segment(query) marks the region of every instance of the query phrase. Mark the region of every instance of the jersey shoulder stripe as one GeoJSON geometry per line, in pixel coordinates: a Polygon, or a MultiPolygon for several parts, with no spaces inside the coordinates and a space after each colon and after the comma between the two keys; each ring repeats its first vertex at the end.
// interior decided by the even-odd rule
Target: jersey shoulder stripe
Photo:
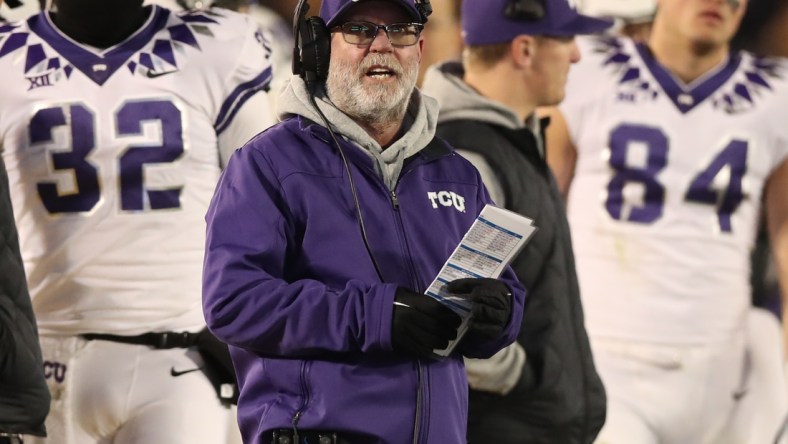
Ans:
{"type": "Polygon", "coordinates": [[[269,90],[272,78],[272,68],[269,66],[255,78],[236,87],[227,98],[220,109],[219,115],[214,125],[217,134],[221,134],[230,124],[238,111],[247,100],[259,92],[269,90]]]}

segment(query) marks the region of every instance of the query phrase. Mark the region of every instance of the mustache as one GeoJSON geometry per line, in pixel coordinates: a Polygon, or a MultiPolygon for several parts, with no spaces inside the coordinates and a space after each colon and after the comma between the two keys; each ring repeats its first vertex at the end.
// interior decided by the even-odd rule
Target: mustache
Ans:
{"type": "Polygon", "coordinates": [[[360,64],[358,70],[360,76],[364,76],[368,70],[374,66],[382,66],[392,71],[398,77],[402,77],[404,69],[397,59],[392,54],[379,54],[370,54],[365,57],[360,64]]]}

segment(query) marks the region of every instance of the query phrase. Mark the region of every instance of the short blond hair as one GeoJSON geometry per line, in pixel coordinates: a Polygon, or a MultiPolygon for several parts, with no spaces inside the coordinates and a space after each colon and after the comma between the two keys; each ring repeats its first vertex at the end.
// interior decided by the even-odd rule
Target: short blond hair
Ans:
{"type": "Polygon", "coordinates": [[[488,69],[493,67],[505,58],[510,48],[511,42],[499,43],[484,45],[475,45],[466,47],[463,51],[463,62],[464,66],[477,68],[488,69]]]}

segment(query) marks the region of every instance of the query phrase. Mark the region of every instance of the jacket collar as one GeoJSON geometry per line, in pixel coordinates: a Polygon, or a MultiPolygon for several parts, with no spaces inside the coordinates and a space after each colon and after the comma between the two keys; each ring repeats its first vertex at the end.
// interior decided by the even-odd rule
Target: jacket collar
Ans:
{"type": "MultiPolygon", "coordinates": [[[[409,166],[417,159],[421,162],[429,162],[436,159],[454,154],[454,149],[444,140],[436,136],[427,144],[427,146],[406,160],[406,165],[409,166]]],[[[328,129],[322,125],[303,116],[295,116],[298,122],[299,130],[310,133],[310,134],[328,144],[333,148],[334,142],[328,129]]],[[[372,169],[374,160],[369,156],[361,152],[361,149],[355,146],[340,135],[335,133],[336,137],[349,159],[366,167],[372,169]]]]}

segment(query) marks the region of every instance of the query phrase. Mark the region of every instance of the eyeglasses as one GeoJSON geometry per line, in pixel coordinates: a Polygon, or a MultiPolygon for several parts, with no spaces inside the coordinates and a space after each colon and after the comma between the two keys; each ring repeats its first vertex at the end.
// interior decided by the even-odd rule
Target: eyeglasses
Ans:
{"type": "Polygon", "coordinates": [[[346,43],[357,45],[370,45],[376,37],[380,29],[384,30],[389,40],[393,46],[411,46],[417,43],[424,26],[419,23],[399,23],[384,25],[378,25],[370,22],[362,21],[350,21],[331,29],[334,31],[340,31],[346,43]]]}

